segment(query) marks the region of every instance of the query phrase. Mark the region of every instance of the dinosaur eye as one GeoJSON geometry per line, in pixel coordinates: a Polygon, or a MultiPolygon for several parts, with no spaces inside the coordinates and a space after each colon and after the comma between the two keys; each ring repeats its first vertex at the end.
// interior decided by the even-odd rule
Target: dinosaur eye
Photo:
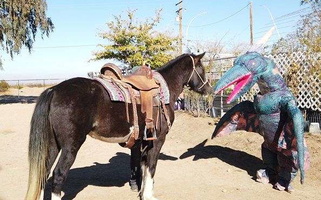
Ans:
{"type": "Polygon", "coordinates": [[[245,63],[248,69],[256,69],[258,72],[258,69],[265,70],[266,66],[267,66],[267,62],[262,58],[258,57],[254,58],[249,60],[245,63]]]}
{"type": "Polygon", "coordinates": [[[257,66],[258,62],[255,60],[249,60],[247,64],[247,66],[251,67],[256,66],[257,66]]]}

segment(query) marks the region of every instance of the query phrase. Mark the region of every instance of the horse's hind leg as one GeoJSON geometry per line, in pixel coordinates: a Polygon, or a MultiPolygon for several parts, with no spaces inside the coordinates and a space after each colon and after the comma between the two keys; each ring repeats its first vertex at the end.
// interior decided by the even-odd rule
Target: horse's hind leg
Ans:
{"type": "Polygon", "coordinates": [[[131,148],[131,158],[130,162],[131,172],[130,182],[129,183],[132,191],[136,191],[138,192],[141,188],[141,149],[141,141],[136,141],[135,145],[131,148]]]}
{"type": "MultiPolygon", "coordinates": [[[[48,164],[46,168],[47,169],[46,174],[46,178],[47,180],[50,174],[51,170],[51,169],[58,155],[60,150],[59,146],[58,146],[55,138],[54,137],[50,139],[50,145],[48,157],[48,161],[47,164],[48,164]]],[[[49,189],[51,190],[51,185],[46,185],[46,188],[44,188],[44,198],[47,199],[46,197],[48,196],[51,191],[49,191],[49,189]],[[47,188],[48,187],[50,188],[47,188]]],[[[53,182],[48,182],[48,184],[51,184],[53,182]]]]}
{"type": "MultiPolygon", "coordinates": [[[[61,199],[61,195],[62,187],[67,177],[68,172],[74,162],[79,149],[85,140],[85,138],[80,142],[80,141],[74,142],[76,141],[69,141],[69,145],[64,145],[61,150],[61,154],[58,161],[56,166],[53,172],[52,181],[53,179],[52,186],[52,200],[56,200],[61,199]],[[76,145],[74,144],[77,143],[76,145]]],[[[66,140],[65,143],[67,142],[66,140]]]]}

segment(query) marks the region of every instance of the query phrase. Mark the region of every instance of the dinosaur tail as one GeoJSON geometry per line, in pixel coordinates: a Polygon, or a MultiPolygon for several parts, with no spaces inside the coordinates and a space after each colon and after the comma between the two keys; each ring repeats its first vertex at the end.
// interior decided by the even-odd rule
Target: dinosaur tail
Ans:
{"type": "Polygon", "coordinates": [[[304,183],[305,173],[305,168],[304,170],[305,162],[305,149],[304,145],[303,134],[296,136],[297,138],[298,158],[300,174],[300,183],[302,184],[304,183]]]}
{"type": "Polygon", "coordinates": [[[297,142],[297,147],[298,167],[300,171],[300,181],[302,185],[304,183],[305,173],[305,164],[309,164],[307,163],[305,163],[306,150],[304,142],[304,120],[301,112],[298,108],[293,110],[297,111],[295,113],[294,111],[293,120],[294,132],[297,142]]]}

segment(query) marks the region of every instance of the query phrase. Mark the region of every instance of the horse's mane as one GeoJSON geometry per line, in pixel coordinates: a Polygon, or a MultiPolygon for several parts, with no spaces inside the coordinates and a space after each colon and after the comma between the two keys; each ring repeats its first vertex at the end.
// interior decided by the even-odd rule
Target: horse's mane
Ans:
{"type": "Polygon", "coordinates": [[[157,71],[161,71],[171,66],[179,60],[180,60],[186,57],[187,56],[194,56],[193,52],[192,54],[185,54],[187,53],[183,54],[174,59],[173,59],[161,67],[157,69],[157,71]]]}

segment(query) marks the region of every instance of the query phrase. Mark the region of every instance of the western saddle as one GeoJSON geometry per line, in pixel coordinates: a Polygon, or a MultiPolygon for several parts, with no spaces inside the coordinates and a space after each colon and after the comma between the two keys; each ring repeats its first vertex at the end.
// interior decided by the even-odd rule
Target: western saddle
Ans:
{"type": "MultiPolygon", "coordinates": [[[[128,140],[123,146],[130,148],[132,147],[139,136],[139,130],[137,110],[137,104],[141,104],[141,111],[143,114],[146,113],[145,122],[145,127],[143,139],[146,140],[153,140],[157,139],[156,133],[156,129],[154,125],[153,112],[153,106],[155,105],[162,106],[165,112],[165,117],[168,119],[166,108],[163,103],[159,101],[155,103],[155,97],[159,94],[160,84],[153,77],[152,71],[149,67],[145,65],[141,66],[131,74],[126,76],[123,76],[119,67],[111,63],[107,63],[101,68],[101,72],[100,77],[104,79],[108,79],[112,81],[116,84],[121,88],[125,88],[129,91],[131,103],[132,103],[133,111],[134,129],[130,136],[128,140]]],[[[126,103],[127,122],[129,122],[128,104],[126,103]]]]}

